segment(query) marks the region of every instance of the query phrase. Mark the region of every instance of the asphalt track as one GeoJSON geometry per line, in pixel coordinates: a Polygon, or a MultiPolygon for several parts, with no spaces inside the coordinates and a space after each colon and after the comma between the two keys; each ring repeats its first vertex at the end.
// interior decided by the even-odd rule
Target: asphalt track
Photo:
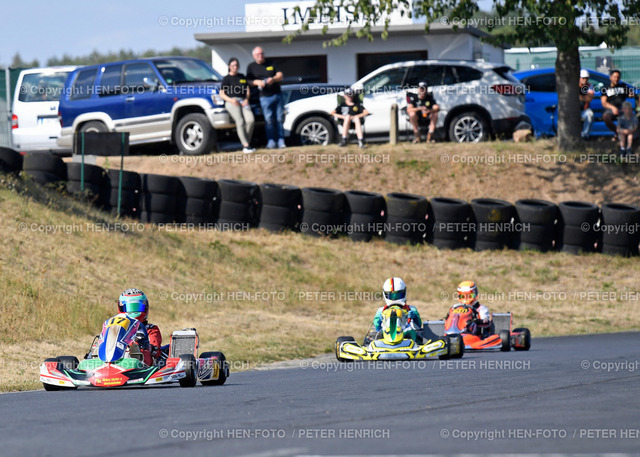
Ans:
{"type": "Polygon", "coordinates": [[[35,391],[0,395],[0,455],[5,456],[43,456],[184,455],[275,456],[304,455],[368,455],[536,453],[637,453],[640,449],[640,332],[534,339],[530,352],[466,354],[462,360],[412,363],[340,364],[330,357],[302,363],[297,368],[233,373],[224,387],[158,387],[147,389],[101,390],[83,389],[65,392],[35,391]]]}

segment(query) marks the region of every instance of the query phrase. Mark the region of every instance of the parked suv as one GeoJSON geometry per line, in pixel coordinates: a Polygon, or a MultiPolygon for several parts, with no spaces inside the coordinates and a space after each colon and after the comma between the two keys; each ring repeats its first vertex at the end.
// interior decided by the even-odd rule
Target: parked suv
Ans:
{"type": "Polygon", "coordinates": [[[219,94],[221,76],[201,59],[182,57],[155,57],[89,66],[78,69],[69,75],[60,99],[59,116],[62,132],[58,143],[63,146],[71,147],[75,132],[130,132],[130,144],[170,141],[176,145],[182,153],[192,155],[207,153],[216,147],[216,130],[234,128],[233,123],[219,94]]]}
{"type": "MultiPolygon", "coordinates": [[[[525,87],[512,75],[509,66],[481,62],[442,60],[426,60],[405,62],[387,65],[380,68],[353,84],[353,89],[364,91],[364,105],[371,114],[366,118],[365,133],[367,137],[388,136],[390,125],[390,107],[395,102],[402,111],[399,116],[399,132],[412,133],[408,117],[405,113],[407,92],[416,90],[420,81],[428,83],[436,101],[440,107],[437,126],[439,137],[447,137],[453,142],[476,142],[485,140],[492,135],[510,135],[519,121],[530,122],[524,111],[525,87]]],[[[287,115],[284,122],[285,134],[294,136],[303,144],[326,144],[334,141],[337,134],[336,125],[329,114],[337,105],[337,94],[328,94],[286,104],[287,115]]]]}

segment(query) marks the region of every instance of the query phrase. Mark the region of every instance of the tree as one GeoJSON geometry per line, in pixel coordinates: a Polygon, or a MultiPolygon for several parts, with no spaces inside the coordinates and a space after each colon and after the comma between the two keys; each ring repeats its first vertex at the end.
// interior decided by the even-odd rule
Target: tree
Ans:
{"type": "Polygon", "coordinates": [[[34,61],[28,62],[23,60],[19,53],[16,53],[14,56],[10,65],[11,68],[30,68],[39,67],[39,61],[36,59],[32,60],[34,61]]]}
{"type": "MultiPolygon", "coordinates": [[[[636,0],[494,0],[494,7],[499,16],[514,27],[503,27],[502,33],[495,35],[493,40],[511,44],[524,42],[531,46],[553,43],[557,47],[556,72],[556,85],[558,93],[558,143],[562,150],[576,149],[580,142],[580,116],[575,106],[579,106],[578,80],[580,65],[578,47],[585,44],[596,45],[605,42],[614,49],[623,46],[630,26],[640,21],[640,3],[636,0]]],[[[307,30],[310,23],[321,18],[325,23],[335,23],[339,18],[347,23],[346,31],[342,35],[327,42],[330,46],[342,45],[352,36],[373,40],[372,26],[383,23],[382,39],[387,39],[390,16],[394,13],[409,17],[426,17],[425,33],[429,31],[429,24],[437,20],[443,23],[451,23],[454,29],[472,18],[479,11],[476,2],[471,0],[377,0],[373,2],[365,0],[316,0],[301,28],[287,39],[290,40],[307,30]]],[[[324,33],[329,28],[325,24],[324,33]]]]}

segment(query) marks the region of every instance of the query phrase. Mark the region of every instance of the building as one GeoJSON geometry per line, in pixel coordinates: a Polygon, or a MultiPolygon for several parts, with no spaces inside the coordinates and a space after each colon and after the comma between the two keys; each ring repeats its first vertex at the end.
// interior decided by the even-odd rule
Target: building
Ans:
{"type": "Polygon", "coordinates": [[[196,39],[210,46],[212,51],[212,65],[220,74],[227,75],[227,62],[232,57],[237,57],[240,61],[242,73],[252,60],[251,51],[257,44],[264,48],[266,57],[275,63],[284,73],[286,83],[305,82],[325,82],[337,84],[350,84],[383,65],[400,61],[430,59],[481,60],[500,63],[504,62],[504,49],[482,42],[482,38],[490,36],[474,27],[459,27],[456,31],[452,27],[439,22],[431,24],[429,34],[424,33],[425,23],[397,14],[391,18],[387,40],[381,38],[383,27],[379,25],[371,27],[375,40],[371,42],[351,37],[345,46],[327,47],[322,45],[332,38],[340,36],[346,29],[347,11],[338,11],[337,22],[329,25],[327,17],[319,17],[309,26],[309,30],[296,37],[291,44],[282,43],[283,39],[300,28],[301,23],[310,17],[310,11],[313,1],[245,4],[245,32],[201,33],[195,35],[196,39]],[[321,32],[324,26],[328,27],[326,35],[321,32]],[[293,9],[297,5],[299,10],[293,9]]]}

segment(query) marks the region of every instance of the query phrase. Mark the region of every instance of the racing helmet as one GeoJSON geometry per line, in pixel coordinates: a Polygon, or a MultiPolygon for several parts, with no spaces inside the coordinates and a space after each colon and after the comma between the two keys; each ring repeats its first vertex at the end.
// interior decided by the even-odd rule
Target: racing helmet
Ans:
{"type": "Polygon", "coordinates": [[[458,285],[457,289],[458,297],[458,301],[462,304],[470,306],[473,306],[478,303],[478,289],[476,283],[473,281],[463,281],[458,285]]]}
{"type": "Polygon", "coordinates": [[[149,309],[149,304],[146,295],[139,289],[132,288],[124,291],[118,299],[118,309],[120,313],[125,313],[130,317],[138,320],[143,323],[147,320],[149,309]]]}
{"type": "Polygon", "coordinates": [[[397,277],[392,277],[387,279],[384,283],[383,287],[383,291],[385,300],[387,307],[393,304],[406,305],[406,286],[404,282],[401,278],[397,277]]]}

